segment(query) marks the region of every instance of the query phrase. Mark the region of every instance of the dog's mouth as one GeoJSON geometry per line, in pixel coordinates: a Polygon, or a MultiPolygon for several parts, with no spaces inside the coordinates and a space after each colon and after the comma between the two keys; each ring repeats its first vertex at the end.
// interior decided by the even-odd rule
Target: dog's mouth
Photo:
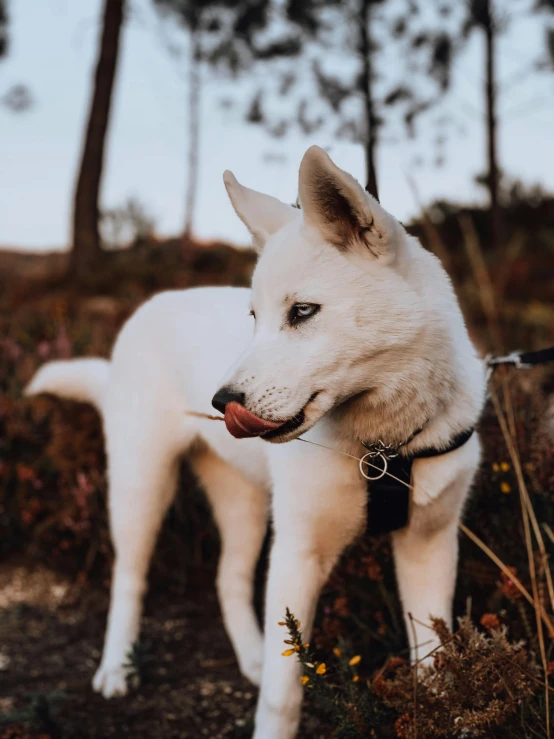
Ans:
{"type": "Polygon", "coordinates": [[[289,436],[302,427],[305,421],[305,417],[304,408],[296,414],[296,415],[274,430],[270,430],[264,433],[261,438],[267,441],[285,440],[283,438],[289,436]]]}
{"type": "Polygon", "coordinates": [[[305,412],[308,406],[318,396],[319,390],[311,395],[308,401],[300,411],[290,418],[282,421],[273,421],[260,418],[239,403],[234,401],[227,404],[225,408],[225,423],[228,431],[236,438],[246,438],[259,437],[269,442],[283,441],[287,440],[305,424],[305,412]]]}

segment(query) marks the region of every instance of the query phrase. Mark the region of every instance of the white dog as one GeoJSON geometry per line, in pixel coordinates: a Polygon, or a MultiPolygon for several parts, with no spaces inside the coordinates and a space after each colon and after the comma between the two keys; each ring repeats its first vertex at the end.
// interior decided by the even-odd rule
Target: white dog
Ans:
{"type": "Polygon", "coordinates": [[[232,205],[251,233],[260,257],[250,289],[208,288],[162,293],[140,308],[119,334],[111,361],[87,359],[51,363],[40,370],[27,389],[30,394],[49,392],[94,403],[103,414],[109,464],[109,507],[115,563],[105,648],[93,685],[107,697],[126,693],[125,662],[138,633],[148,567],[159,527],[175,492],[178,457],[187,450],[212,506],[223,544],[217,586],[225,624],[244,675],[261,687],[256,717],[255,739],[290,739],[296,735],[301,703],[299,668],[293,659],[282,658],[284,630],[278,626],[288,606],[299,620],[308,639],[320,589],[343,550],[364,530],[368,492],[357,461],[366,451],[362,445],[382,441],[405,454],[424,449],[447,450],[437,457],[414,459],[409,524],[392,535],[397,577],[403,609],[419,620],[408,631],[412,648],[429,641],[431,632],[423,625],[431,614],[450,622],[457,563],[457,526],[480,456],[477,435],[455,446],[451,440],[476,425],[484,399],[484,368],[469,339],[451,284],[440,263],[322,150],[312,146],[304,156],[299,173],[300,210],[240,185],[230,172],[223,176],[232,205]],[[269,505],[274,529],[262,638],[252,606],[253,574],[265,531],[269,505]],[[213,404],[225,413],[226,425],[189,415],[188,411],[207,412],[217,389],[213,404]],[[294,441],[301,437],[338,451],[294,441]]]}

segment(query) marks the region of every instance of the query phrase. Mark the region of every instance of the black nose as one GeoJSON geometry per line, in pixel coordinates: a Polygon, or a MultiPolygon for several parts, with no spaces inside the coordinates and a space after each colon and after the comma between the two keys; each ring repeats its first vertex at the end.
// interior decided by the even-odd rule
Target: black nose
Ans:
{"type": "Polygon", "coordinates": [[[227,404],[234,401],[243,405],[245,397],[243,393],[237,392],[232,389],[227,387],[223,387],[212,397],[212,406],[223,414],[225,413],[225,409],[227,404]]]}

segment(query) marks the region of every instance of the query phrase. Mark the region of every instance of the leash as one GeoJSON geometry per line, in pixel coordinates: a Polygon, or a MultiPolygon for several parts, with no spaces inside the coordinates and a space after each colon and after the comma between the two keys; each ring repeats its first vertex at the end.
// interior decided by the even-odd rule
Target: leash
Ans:
{"type": "Polygon", "coordinates": [[[512,364],[518,369],[526,369],[537,365],[554,361],[554,346],[536,351],[522,352],[513,352],[505,356],[497,357],[487,357],[485,361],[488,367],[494,369],[498,366],[508,364],[512,364]]]}
{"type": "Polygon", "coordinates": [[[486,380],[489,381],[494,371],[498,366],[507,365],[512,365],[518,369],[527,369],[542,364],[554,361],[554,347],[549,347],[537,351],[521,352],[513,352],[505,356],[495,357],[490,355],[485,358],[485,363],[487,367],[487,371],[486,380]]]}

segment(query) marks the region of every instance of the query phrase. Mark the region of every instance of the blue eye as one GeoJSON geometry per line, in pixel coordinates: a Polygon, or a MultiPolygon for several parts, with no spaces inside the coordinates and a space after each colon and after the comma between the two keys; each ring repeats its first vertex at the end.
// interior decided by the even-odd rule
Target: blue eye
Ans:
{"type": "Polygon", "coordinates": [[[320,305],[307,303],[299,303],[292,306],[289,316],[289,323],[294,324],[305,320],[316,314],[320,310],[320,305]]]}

